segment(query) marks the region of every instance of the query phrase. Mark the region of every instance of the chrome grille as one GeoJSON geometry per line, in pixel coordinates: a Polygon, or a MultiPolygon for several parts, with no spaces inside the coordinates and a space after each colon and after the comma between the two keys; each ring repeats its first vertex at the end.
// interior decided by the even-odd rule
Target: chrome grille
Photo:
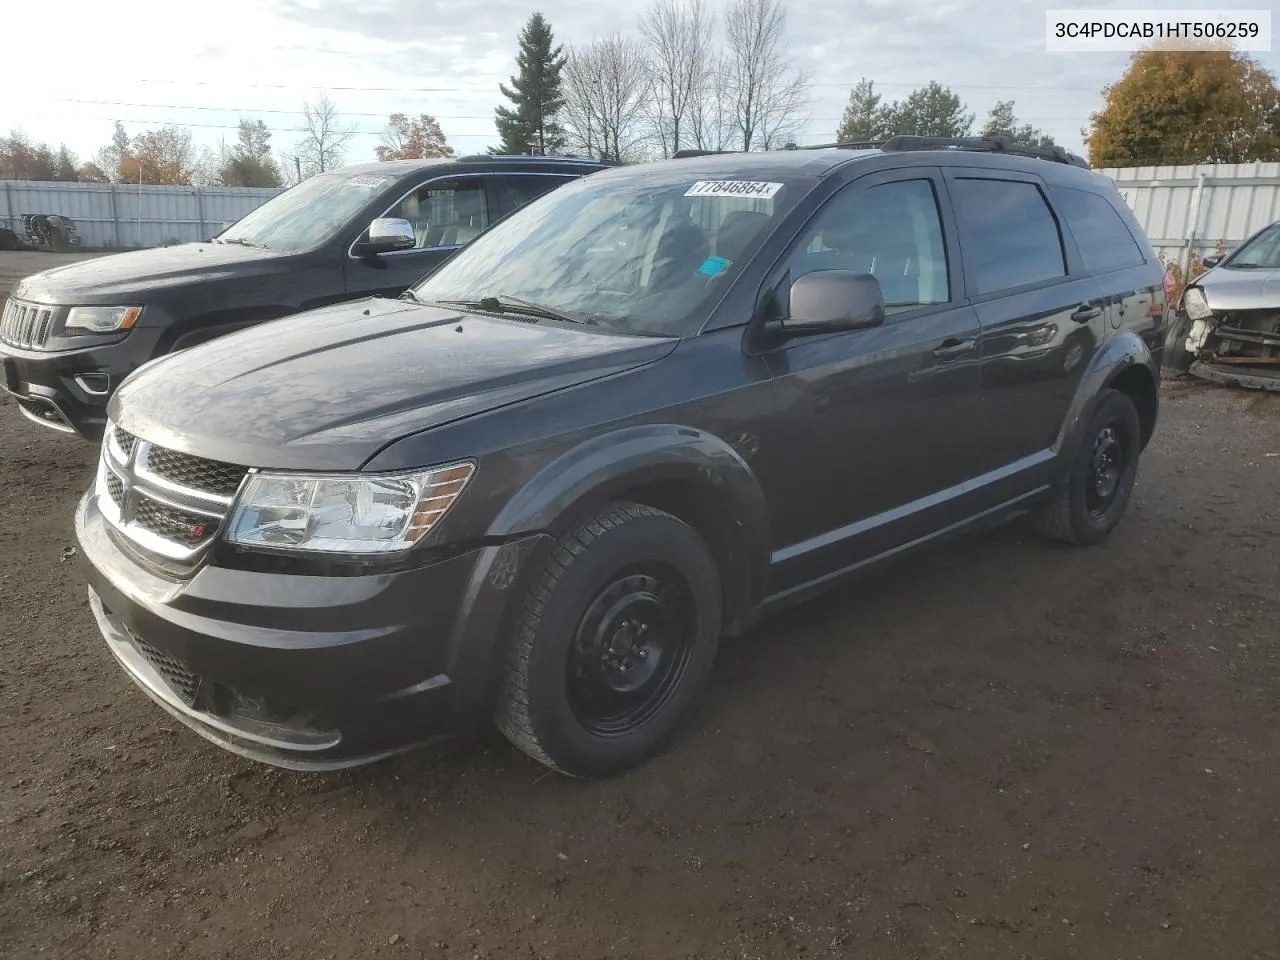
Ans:
{"type": "Polygon", "coordinates": [[[54,307],[16,299],[11,297],[6,302],[3,312],[0,316],[0,342],[22,349],[39,349],[45,346],[52,328],[54,307]]]}
{"type": "Polygon", "coordinates": [[[238,487],[249,471],[245,467],[202,458],[160,447],[109,423],[102,448],[96,492],[99,510],[110,524],[144,550],[171,560],[189,562],[213,541],[226,518],[238,487]]]}
{"type": "Polygon", "coordinates": [[[124,486],[122,481],[119,476],[112,472],[108,472],[106,479],[106,490],[112,501],[118,509],[122,508],[124,503],[124,486]]]}
{"type": "Polygon", "coordinates": [[[112,429],[116,442],[125,458],[131,455],[136,441],[135,437],[117,426],[113,426],[112,429]]]}
{"type": "Polygon", "coordinates": [[[217,524],[208,517],[187,512],[143,496],[138,498],[132,519],[139,526],[161,537],[181,544],[186,547],[198,546],[210,528],[217,528],[217,524]]]}
{"type": "Polygon", "coordinates": [[[228,497],[234,495],[247,472],[245,468],[153,446],[149,448],[144,464],[148,471],[171,483],[207,491],[228,497]]]}

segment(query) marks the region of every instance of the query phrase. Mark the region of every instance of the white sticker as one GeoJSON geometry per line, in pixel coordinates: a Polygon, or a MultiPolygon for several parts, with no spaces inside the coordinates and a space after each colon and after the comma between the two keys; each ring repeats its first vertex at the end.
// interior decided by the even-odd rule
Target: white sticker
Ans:
{"type": "Polygon", "coordinates": [[[692,185],[683,196],[690,197],[732,197],[754,199],[770,199],[783,187],[782,183],[727,180],[719,181],[699,181],[692,185]]]}
{"type": "Polygon", "coordinates": [[[374,187],[381,186],[390,182],[390,178],[371,175],[363,175],[350,178],[346,181],[348,185],[355,186],[369,186],[374,187]]]}

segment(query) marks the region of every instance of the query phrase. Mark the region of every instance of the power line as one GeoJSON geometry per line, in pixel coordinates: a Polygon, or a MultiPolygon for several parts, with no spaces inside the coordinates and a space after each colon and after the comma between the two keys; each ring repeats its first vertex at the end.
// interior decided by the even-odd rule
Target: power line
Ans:
{"type": "MultiPolygon", "coordinates": [[[[300,109],[229,107],[198,105],[147,103],[69,98],[45,98],[53,102],[104,106],[112,106],[190,111],[206,111],[240,113],[248,115],[269,114],[299,115],[304,112],[300,109]]],[[[481,115],[455,115],[451,116],[432,114],[436,120],[493,120],[493,114],[481,115]]],[[[365,112],[342,110],[335,110],[336,116],[369,117],[388,117],[390,112],[365,112]]]]}
{"type": "MultiPolygon", "coordinates": [[[[99,120],[139,125],[171,125],[199,129],[238,130],[240,124],[182,123],[164,121],[153,118],[143,119],[96,115],[94,116],[82,116],[78,119],[99,120]]],[[[305,127],[283,127],[266,125],[271,133],[309,133],[309,129],[305,127]]],[[[492,139],[492,134],[462,133],[450,133],[450,139],[467,137],[492,139]]],[[[31,116],[65,117],[65,114],[42,111],[24,111],[24,115],[31,116]]],[[[383,130],[367,130],[356,128],[352,133],[362,136],[382,136],[383,130]]]]}
{"type": "MultiPolygon", "coordinates": [[[[205,111],[235,113],[251,116],[258,114],[300,115],[303,111],[275,108],[225,107],[219,106],[147,103],[67,98],[46,98],[55,102],[88,105],[98,105],[186,111],[205,111]]],[[[1030,115],[1018,118],[1020,122],[1076,122],[1089,121],[1089,117],[1072,116],[1068,117],[1046,117],[1030,115]]],[[[437,121],[472,120],[493,120],[493,114],[473,115],[456,115],[430,114],[437,121]]],[[[390,113],[337,110],[336,116],[363,117],[389,117],[390,113]]],[[[843,117],[820,117],[809,119],[813,123],[839,123],[843,117]]],[[[238,125],[226,126],[226,129],[237,129],[238,125]]],[[[125,122],[157,122],[153,121],[120,121],[125,122]]],[[[206,126],[192,123],[185,126],[206,126]]]]}
{"type": "MultiPolygon", "coordinates": [[[[474,87],[416,87],[348,86],[326,85],[241,83],[223,80],[215,81],[186,80],[171,78],[119,78],[126,82],[172,85],[180,84],[202,86],[234,87],[248,89],[317,90],[352,92],[382,92],[421,93],[474,92],[474,87]]],[[[1101,87],[1093,86],[1042,85],[988,84],[963,84],[953,83],[946,85],[955,90],[1084,91],[1098,93],[1101,87]]],[[[932,81],[883,81],[875,80],[873,85],[881,87],[907,87],[918,88],[927,86],[932,81]]],[[[831,86],[853,88],[859,81],[833,81],[812,82],[809,86],[826,87],[831,86]]]]}

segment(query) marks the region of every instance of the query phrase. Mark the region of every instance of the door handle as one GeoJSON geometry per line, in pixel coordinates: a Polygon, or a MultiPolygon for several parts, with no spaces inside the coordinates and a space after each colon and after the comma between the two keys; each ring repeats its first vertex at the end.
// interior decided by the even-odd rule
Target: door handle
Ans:
{"type": "Polygon", "coordinates": [[[1085,323],[1097,317],[1101,314],[1101,310],[1096,306],[1089,304],[1081,304],[1071,315],[1071,320],[1078,323],[1085,323]]]}
{"type": "Polygon", "coordinates": [[[977,338],[958,339],[954,338],[947,338],[932,351],[934,356],[945,361],[957,358],[974,350],[977,344],[977,338]]]}

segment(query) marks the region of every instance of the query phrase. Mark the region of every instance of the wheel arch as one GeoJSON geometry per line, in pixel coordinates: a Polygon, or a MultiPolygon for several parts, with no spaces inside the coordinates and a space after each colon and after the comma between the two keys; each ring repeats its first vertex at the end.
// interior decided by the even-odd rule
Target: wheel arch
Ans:
{"type": "Polygon", "coordinates": [[[1146,343],[1134,333],[1126,331],[1111,338],[1097,350],[1077,389],[1059,434],[1057,448],[1066,463],[1073,462],[1078,446],[1084,439],[1084,430],[1106,389],[1119,389],[1131,398],[1138,409],[1144,449],[1154,433],[1158,412],[1158,377],[1155,372],[1155,361],[1146,343]]]}
{"type": "Polygon", "coordinates": [[[285,305],[262,305],[237,309],[220,309],[185,318],[171,325],[162,336],[156,350],[157,355],[175,352],[197,345],[257,324],[286,316],[297,311],[285,305]]]}
{"type": "Polygon", "coordinates": [[[495,539],[539,531],[557,539],[612,501],[633,501],[665,511],[689,524],[706,540],[720,570],[724,595],[724,620],[732,627],[762,600],[766,588],[770,539],[767,509],[762,489],[745,458],[726,441],[704,430],[669,424],[646,424],[608,433],[575,446],[546,465],[512,497],[491,524],[487,534],[495,539]]]}

